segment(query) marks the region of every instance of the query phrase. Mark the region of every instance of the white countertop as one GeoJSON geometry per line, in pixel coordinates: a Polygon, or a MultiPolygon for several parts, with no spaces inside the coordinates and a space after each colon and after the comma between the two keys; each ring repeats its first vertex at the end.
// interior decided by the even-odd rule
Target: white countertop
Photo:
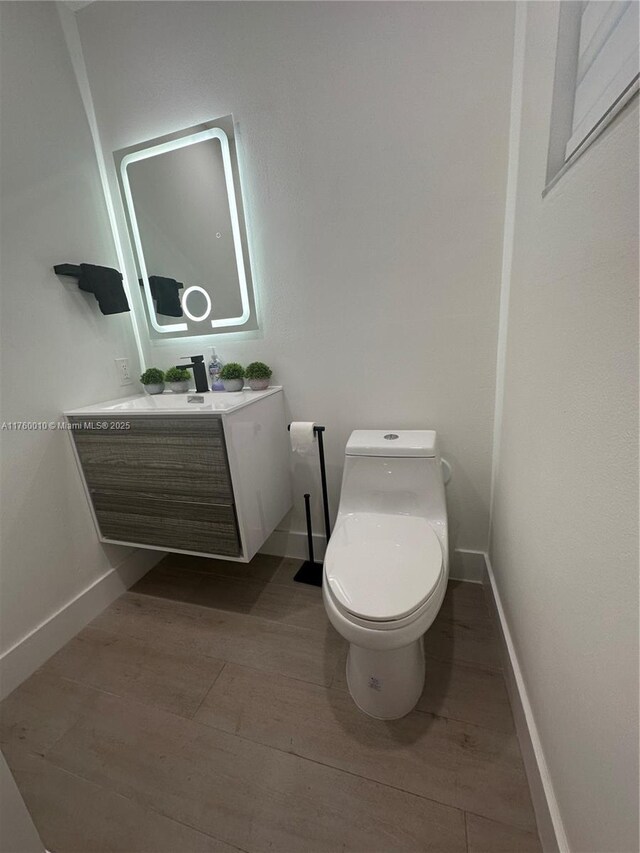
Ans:
{"type": "Polygon", "coordinates": [[[190,391],[186,393],[165,392],[159,395],[140,394],[65,411],[65,415],[72,416],[115,415],[120,414],[128,416],[143,415],[188,414],[221,414],[230,413],[249,405],[265,397],[282,391],[282,386],[271,386],[262,391],[253,391],[247,388],[237,392],[200,392],[190,391]],[[202,398],[202,402],[197,401],[189,402],[189,398],[202,398]]]}

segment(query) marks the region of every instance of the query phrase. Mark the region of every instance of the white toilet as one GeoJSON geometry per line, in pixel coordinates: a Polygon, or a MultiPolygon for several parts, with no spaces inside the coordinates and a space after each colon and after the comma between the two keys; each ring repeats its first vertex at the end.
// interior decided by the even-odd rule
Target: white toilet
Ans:
{"type": "Polygon", "coordinates": [[[449,569],[448,529],[443,474],[434,431],[403,431],[354,430],[347,444],[338,517],[327,548],[324,564],[323,597],[328,616],[335,629],[350,643],[345,673],[351,695],[361,711],[380,719],[400,718],[413,709],[423,690],[425,671],[423,637],[440,609],[446,589],[449,569]]]}

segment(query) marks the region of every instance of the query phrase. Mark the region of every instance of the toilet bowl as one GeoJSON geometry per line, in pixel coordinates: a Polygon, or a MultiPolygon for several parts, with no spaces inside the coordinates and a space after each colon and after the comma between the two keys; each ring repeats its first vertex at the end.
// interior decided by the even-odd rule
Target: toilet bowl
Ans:
{"type": "Polygon", "coordinates": [[[425,673],[423,637],[439,611],[446,590],[449,568],[446,507],[442,469],[434,431],[393,431],[357,430],[352,433],[347,444],[338,516],[324,559],[323,598],[331,625],[350,643],[346,666],[347,683],[352,697],[361,710],[378,719],[400,718],[413,709],[423,691],[425,673]]]}

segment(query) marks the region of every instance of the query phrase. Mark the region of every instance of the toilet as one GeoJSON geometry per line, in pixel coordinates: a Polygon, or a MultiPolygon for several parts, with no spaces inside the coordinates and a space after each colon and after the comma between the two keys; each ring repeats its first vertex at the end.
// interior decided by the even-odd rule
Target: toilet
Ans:
{"type": "Polygon", "coordinates": [[[323,598],[328,617],[335,629],[350,643],[345,672],[349,690],[357,706],[368,715],[381,719],[396,719],[413,710],[423,690],[425,674],[423,638],[440,609],[446,589],[449,570],[448,528],[442,465],[433,430],[355,430],[348,439],[337,521],[326,551],[323,572],[323,598]]]}

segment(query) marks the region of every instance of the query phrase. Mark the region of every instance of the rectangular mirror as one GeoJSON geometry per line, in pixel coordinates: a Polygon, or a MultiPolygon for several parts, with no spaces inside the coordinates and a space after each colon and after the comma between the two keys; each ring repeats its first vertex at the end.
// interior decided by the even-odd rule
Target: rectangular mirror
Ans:
{"type": "Polygon", "coordinates": [[[143,303],[150,337],[189,337],[257,327],[232,118],[228,116],[181,132],[155,139],[118,151],[114,155],[140,285],[143,289],[143,303]]]}

